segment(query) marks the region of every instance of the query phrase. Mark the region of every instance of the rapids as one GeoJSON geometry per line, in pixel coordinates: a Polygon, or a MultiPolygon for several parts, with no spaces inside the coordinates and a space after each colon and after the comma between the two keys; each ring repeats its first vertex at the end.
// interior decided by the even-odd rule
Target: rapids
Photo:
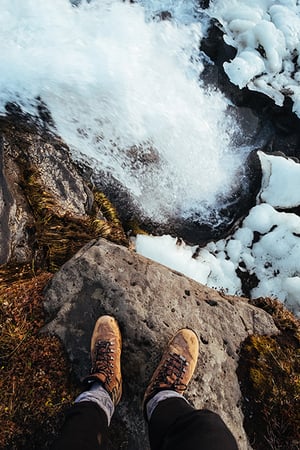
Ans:
{"type": "Polygon", "coordinates": [[[53,130],[62,137],[72,150],[74,157],[88,162],[95,172],[100,171],[114,178],[127,190],[135,203],[145,217],[163,223],[170,217],[196,220],[200,215],[202,221],[218,221],[218,211],[223,207],[223,201],[238,184],[237,174],[243,175],[242,166],[251,148],[236,146],[235,138],[240,132],[237,122],[228,112],[228,100],[217,90],[203,85],[199,79],[204,60],[199,49],[201,39],[205,34],[207,23],[192,0],[170,1],[141,0],[138,4],[113,0],[74,1],[72,5],[69,0],[53,0],[49,2],[34,0],[0,0],[1,10],[0,21],[1,53],[0,88],[0,113],[4,115],[7,102],[17,103],[26,112],[36,116],[40,98],[49,111],[53,120],[53,130]],[[159,16],[164,11],[170,11],[169,20],[160,20],[159,16]]]}

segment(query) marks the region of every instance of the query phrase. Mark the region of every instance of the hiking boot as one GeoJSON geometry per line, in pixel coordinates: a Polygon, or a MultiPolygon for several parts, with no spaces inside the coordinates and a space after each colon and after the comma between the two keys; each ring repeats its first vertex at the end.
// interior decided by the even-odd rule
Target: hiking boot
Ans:
{"type": "Polygon", "coordinates": [[[143,402],[143,409],[145,409],[146,404],[157,392],[164,390],[173,390],[180,394],[183,394],[194,373],[198,357],[199,345],[198,337],[195,332],[189,329],[181,329],[174,335],[164,352],[161,360],[153,374],[149,384],[145,392],[143,402]]]}
{"type": "Polygon", "coordinates": [[[103,387],[109,394],[114,404],[117,405],[121,399],[122,389],[121,360],[120,362],[122,342],[120,330],[117,322],[112,316],[102,316],[96,322],[91,340],[91,361],[92,363],[91,374],[84,379],[85,384],[94,381],[100,382],[103,387]]]}

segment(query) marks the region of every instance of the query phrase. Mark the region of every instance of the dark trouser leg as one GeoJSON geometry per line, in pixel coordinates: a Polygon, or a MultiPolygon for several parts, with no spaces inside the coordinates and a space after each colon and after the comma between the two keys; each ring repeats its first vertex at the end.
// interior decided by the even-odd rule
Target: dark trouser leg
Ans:
{"type": "Polygon", "coordinates": [[[219,415],[208,410],[196,410],[183,399],[177,398],[170,398],[159,402],[152,415],[149,424],[149,435],[151,450],[238,450],[237,444],[233,436],[219,415]]]}
{"type": "Polygon", "coordinates": [[[60,435],[51,448],[51,450],[104,450],[108,432],[108,420],[106,415],[102,409],[94,402],[85,401],[83,402],[77,403],[68,410],[66,414],[65,421],[61,430],[60,435]]]}

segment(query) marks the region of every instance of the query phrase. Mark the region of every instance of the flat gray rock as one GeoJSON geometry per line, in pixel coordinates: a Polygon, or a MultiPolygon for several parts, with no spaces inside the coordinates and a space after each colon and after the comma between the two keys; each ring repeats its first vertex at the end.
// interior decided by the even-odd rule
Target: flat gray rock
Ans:
{"type": "Polygon", "coordinates": [[[51,320],[44,330],[58,335],[64,343],[76,376],[81,377],[87,374],[90,366],[89,355],[90,340],[96,318],[104,314],[110,314],[116,317],[120,325],[123,338],[122,364],[124,384],[124,393],[111,425],[111,447],[116,449],[145,450],[149,449],[146,427],[144,423],[141,406],[144,391],[166,344],[175,332],[184,326],[196,330],[200,340],[200,351],[197,369],[186,396],[196,408],[208,408],[220,414],[235,436],[241,450],[251,449],[242,425],[241,394],[236,373],[240,343],[250,334],[272,334],[278,332],[271,316],[262,310],[249,305],[246,299],[227,296],[197,283],[180,274],[143,257],[125,248],[101,239],[85,246],[54,275],[45,293],[45,307],[51,320]]]}

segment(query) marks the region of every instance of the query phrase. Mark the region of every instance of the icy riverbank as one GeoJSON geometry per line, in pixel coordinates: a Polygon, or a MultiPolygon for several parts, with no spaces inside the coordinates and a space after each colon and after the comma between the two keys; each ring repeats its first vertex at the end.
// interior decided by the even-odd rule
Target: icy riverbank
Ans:
{"type": "Polygon", "coordinates": [[[257,204],[249,213],[235,233],[229,238],[210,243],[203,248],[192,247],[170,236],[155,237],[140,235],[136,237],[136,248],[139,253],[181,272],[190,277],[209,286],[236,295],[249,295],[253,298],[260,297],[275,297],[284,302],[296,315],[300,315],[300,217],[295,214],[282,212],[282,209],[295,207],[300,205],[300,192],[297,188],[300,176],[300,164],[280,156],[272,156],[259,152],[263,173],[263,181],[261,190],[257,198],[257,204]],[[246,278],[249,284],[249,276],[252,285],[243,286],[242,280],[246,278]]]}

